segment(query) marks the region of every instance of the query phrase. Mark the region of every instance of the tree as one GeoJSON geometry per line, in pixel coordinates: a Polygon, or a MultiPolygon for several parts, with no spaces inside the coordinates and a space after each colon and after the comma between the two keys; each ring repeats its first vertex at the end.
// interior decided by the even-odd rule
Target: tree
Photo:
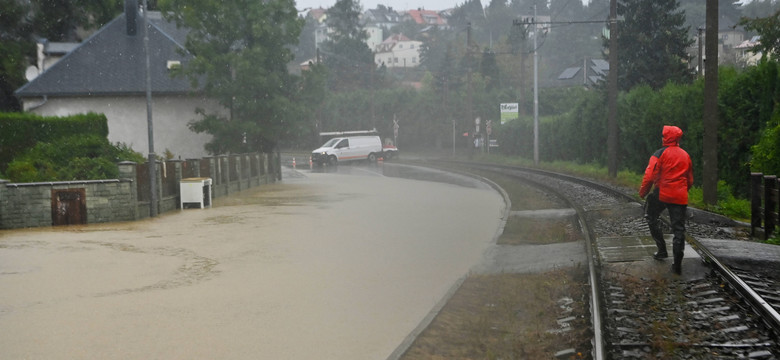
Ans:
{"type": "Polygon", "coordinates": [[[760,37],[760,41],[750,50],[757,53],[762,53],[764,57],[768,57],[774,59],[780,58],[780,9],[769,16],[760,18],[743,18],[739,21],[739,25],[744,26],[745,30],[750,31],[755,31],[760,37]]]}
{"type": "Polygon", "coordinates": [[[330,72],[329,85],[332,90],[351,90],[368,87],[372,84],[375,68],[373,52],[369,49],[365,42],[368,36],[360,23],[361,6],[358,0],[338,0],[334,6],[327,10],[327,24],[332,31],[329,35],[330,39],[323,44],[325,58],[324,62],[330,72]]]}
{"type": "Polygon", "coordinates": [[[780,2],[773,0],[754,0],[742,4],[742,16],[749,18],[757,18],[765,16],[768,14],[773,14],[778,11],[780,11],[780,2]]]}
{"type": "Polygon", "coordinates": [[[197,85],[202,81],[205,94],[231,111],[228,116],[199,110],[200,118],[192,121],[189,126],[193,131],[211,134],[213,138],[205,147],[211,154],[239,153],[253,151],[272,151],[290,128],[307,117],[306,111],[295,104],[294,99],[299,91],[300,79],[290,74],[286,66],[293,58],[291,47],[296,44],[304,21],[298,17],[293,0],[248,1],[244,0],[160,0],[161,9],[166,10],[165,16],[175,21],[180,26],[190,29],[185,46],[194,59],[183,65],[182,71],[197,85]]]}
{"type": "Polygon", "coordinates": [[[448,23],[455,31],[464,31],[470,24],[473,32],[472,36],[476,42],[488,42],[490,37],[489,30],[486,31],[486,22],[485,13],[480,0],[467,0],[461,5],[456,7],[453,11],[448,23]]]}
{"type": "Polygon", "coordinates": [[[304,20],[305,22],[297,45],[294,53],[296,62],[299,63],[316,57],[316,52],[315,33],[318,23],[313,17],[307,16],[304,20]]]}
{"type": "Polygon", "coordinates": [[[4,54],[0,60],[0,111],[17,111],[21,109],[18,102],[13,96],[13,91],[25,83],[24,74],[26,64],[27,66],[26,56],[34,54],[34,43],[29,37],[30,27],[25,15],[28,10],[22,3],[16,0],[0,0],[0,21],[0,54],[4,54]]]}
{"type": "Polygon", "coordinates": [[[622,89],[627,90],[641,84],[646,84],[655,89],[661,88],[669,81],[689,84],[692,79],[692,75],[688,68],[689,58],[686,49],[693,43],[693,39],[688,37],[689,28],[685,26],[685,14],[679,10],[679,2],[675,0],[619,0],[618,5],[618,15],[624,18],[619,27],[617,45],[620,50],[618,69],[619,82],[622,89]]]}
{"type": "Polygon", "coordinates": [[[489,49],[485,48],[482,54],[479,71],[486,81],[487,86],[486,89],[490,91],[500,88],[500,82],[501,78],[500,71],[496,59],[496,54],[489,49]]]}
{"type": "Polygon", "coordinates": [[[543,59],[544,72],[540,74],[540,78],[556,78],[567,67],[582,66],[584,60],[600,57],[600,35],[607,24],[603,22],[597,23],[585,23],[563,24],[568,21],[585,21],[589,19],[593,21],[606,20],[603,14],[608,14],[607,9],[597,17],[586,17],[586,10],[580,1],[552,0],[550,3],[551,21],[557,23],[546,26],[548,30],[544,36],[540,38],[539,45],[540,55],[543,59]]]}
{"type": "Polygon", "coordinates": [[[46,38],[51,41],[60,41],[75,42],[80,40],[77,31],[80,27],[88,30],[98,28],[109,22],[118,14],[122,12],[124,7],[124,1],[120,0],[32,0],[33,10],[33,24],[35,33],[39,36],[46,38]]]}

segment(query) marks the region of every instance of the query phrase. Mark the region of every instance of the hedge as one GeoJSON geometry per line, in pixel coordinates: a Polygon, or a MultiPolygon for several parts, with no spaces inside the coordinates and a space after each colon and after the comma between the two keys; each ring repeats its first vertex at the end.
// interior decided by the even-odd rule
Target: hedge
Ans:
{"type": "Polygon", "coordinates": [[[64,117],[45,117],[27,113],[0,113],[0,172],[4,172],[8,165],[15,157],[31,148],[39,142],[51,142],[64,137],[79,135],[96,135],[104,138],[108,137],[108,125],[105,115],[96,113],[80,114],[64,117]]]}

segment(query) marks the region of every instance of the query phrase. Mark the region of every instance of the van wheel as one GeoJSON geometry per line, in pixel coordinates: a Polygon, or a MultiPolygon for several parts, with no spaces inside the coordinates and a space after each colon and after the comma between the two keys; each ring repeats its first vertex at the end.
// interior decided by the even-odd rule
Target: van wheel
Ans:
{"type": "Polygon", "coordinates": [[[338,160],[336,156],[332,155],[328,157],[328,164],[334,166],[338,164],[338,160]]]}
{"type": "Polygon", "coordinates": [[[370,153],[368,156],[368,161],[371,163],[376,162],[377,158],[377,157],[375,153],[370,153]]]}

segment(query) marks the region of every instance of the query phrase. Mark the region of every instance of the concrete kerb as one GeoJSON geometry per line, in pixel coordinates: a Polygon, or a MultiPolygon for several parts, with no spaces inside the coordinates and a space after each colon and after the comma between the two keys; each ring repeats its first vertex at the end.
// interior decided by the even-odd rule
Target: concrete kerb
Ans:
{"type": "MultiPolygon", "coordinates": [[[[439,314],[472,272],[479,264],[473,266],[469,272],[458,279],[417,326],[387,358],[389,360],[398,360],[406,353],[417,338],[433,321],[439,314]]],[[[496,245],[499,238],[503,233],[504,228],[511,212],[511,201],[507,192],[497,184],[486,178],[471,174],[459,173],[459,175],[466,176],[475,179],[488,185],[498,192],[503,198],[505,206],[499,226],[497,228],[492,240],[492,244],[496,245]]],[[[487,254],[490,252],[490,248],[483,253],[483,262],[488,258],[487,254]]]]}

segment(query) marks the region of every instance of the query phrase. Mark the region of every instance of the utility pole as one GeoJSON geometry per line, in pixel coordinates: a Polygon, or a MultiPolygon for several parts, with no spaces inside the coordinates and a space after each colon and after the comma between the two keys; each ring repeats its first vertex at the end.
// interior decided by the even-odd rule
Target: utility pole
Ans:
{"type": "MultiPolygon", "coordinates": [[[[467,26],[467,57],[468,61],[467,68],[467,92],[468,90],[467,99],[467,112],[466,116],[467,118],[466,122],[467,126],[467,130],[471,126],[473,121],[474,121],[473,112],[472,76],[472,60],[471,37],[471,23],[469,22],[467,26]]],[[[467,145],[470,149],[469,155],[473,152],[473,146],[470,146],[471,142],[469,138],[467,141],[467,145]]]]}
{"type": "Polygon", "coordinates": [[[617,175],[617,153],[618,143],[617,104],[617,99],[618,85],[617,87],[618,73],[617,16],[617,0],[610,0],[610,8],[609,25],[610,23],[609,54],[608,93],[608,133],[607,141],[608,163],[608,176],[615,178],[617,175]]]}
{"type": "Polygon", "coordinates": [[[705,63],[705,78],[703,120],[703,179],[702,183],[703,199],[706,204],[713,205],[717,204],[718,158],[717,148],[718,144],[718,109],[717,105],[718,89],[718,0],[706,0],[706,11],[705,50],[706,54],[705,63]]]}
{"type": "Polygon", "coordinates": [[[156,217],[158,213],[157,204],[157,187],[156,164],[156,156],[154,150],[153,121],[152,112],[151,78],[150,71],[149,37],[148,34],[148,11],[147,0],[143,0],[144,34],[145,69],[146,71],[146,103],[147,113],[148,145],[149,150],[148,159],[148,169],[150,181],[150,217],[156,217]]]}
{"type": "Polygon", "coordinates": [[[375,63],[372,62],[370,72],[371,100],[370,108],[371,110],[371,128],[376,129],[375,103],[375,85],[374,81],[375,73],[375,63]]]}
{"type": "Polygon", "coordinates": [[[700,78],[701,77],[703,73],[703,52],[702,33],[704,29],[705,28],[699,27],[697,28],[698,34],[698,39],[697,37],[698,47],[698,59],[697,74],[700,78]]]}
{"type": "Polygon", "coordinates": [[[539,162],[539,145],[538,134],[539,130],[538,109],[538,56],[537,41],[539,28],[536,22],[537,16],[537,7],[535,1],[534,6],[534,26],[533,53],[534,79],[533,103],[534,107],[534,164],[538,166],[539,162]]]}

